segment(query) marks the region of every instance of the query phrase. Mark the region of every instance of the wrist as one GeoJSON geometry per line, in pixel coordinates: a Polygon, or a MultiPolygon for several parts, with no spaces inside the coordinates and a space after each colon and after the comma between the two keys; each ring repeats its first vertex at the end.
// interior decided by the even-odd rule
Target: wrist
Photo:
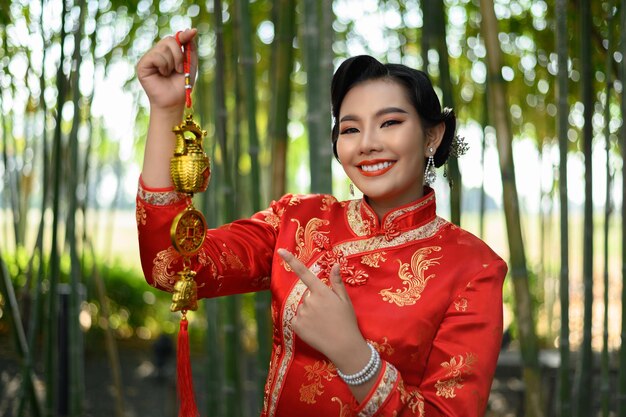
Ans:
{"type": "Polygon", "coordinates": [[[150,102],[150,121],[173,122],[172,126],[180,124],[182,120],[184,112],[184,105],[176,106],[163,107],[150,102]]]}
{"type": "Polygon", "coordinates": [[[345,374],[352,374],[362,369],[368,362],[371,356],[371,351],[368,343],[363,338],[360,341],[351,343],[349,346],[337,352],[331,360],[339,371],[345,374]]]}
{"type": "Polygon", "coordinates": [[[378,374],[382,366],[382,359],[372,344],[367,343],[370,353],[370,355],[367,363],[360,368],[355,372],[349,373],[343,372],[339,367],[337,371],[340,378],[347,384],[352,387],[361,386],[373,380],[378,374]]]}

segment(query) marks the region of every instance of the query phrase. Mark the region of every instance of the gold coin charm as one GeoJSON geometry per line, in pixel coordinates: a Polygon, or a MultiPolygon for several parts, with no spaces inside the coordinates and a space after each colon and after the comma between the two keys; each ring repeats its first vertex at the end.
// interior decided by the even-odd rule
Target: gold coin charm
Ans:
{"type": "Polygon", "coordinates": [[[206,221],[202,213],[190,206],[176,216],[171,224],[170,235],[172,244],[179,253],[184,256],[190,256],[196,253],[201,247],[205,239],[207,226],[206,221]]]}

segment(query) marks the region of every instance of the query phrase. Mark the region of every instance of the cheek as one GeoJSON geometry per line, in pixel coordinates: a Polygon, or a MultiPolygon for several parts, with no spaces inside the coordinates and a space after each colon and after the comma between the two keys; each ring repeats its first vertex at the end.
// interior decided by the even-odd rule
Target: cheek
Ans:
{"type": "Polygon", "coordinates": [[[336,145],[337,155],[339,160],[343,167],[345,165],[350,157],[350,153],[351,153],[348,145],[346,141],[339,138],[337,141],[336,145]]]}

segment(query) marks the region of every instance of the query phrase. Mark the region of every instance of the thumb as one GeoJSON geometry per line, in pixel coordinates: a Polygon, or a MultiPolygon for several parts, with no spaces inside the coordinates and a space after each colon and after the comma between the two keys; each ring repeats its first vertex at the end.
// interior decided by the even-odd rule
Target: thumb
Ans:
{"type": "Polygon", "coordinates": [[[345,286],[341,277],[339,264],[334,264],[331,269],[330,276],[330,280],[333,291],[336,294],[343,300],[349,300],[349,296],[346,290],[345,286]]]}

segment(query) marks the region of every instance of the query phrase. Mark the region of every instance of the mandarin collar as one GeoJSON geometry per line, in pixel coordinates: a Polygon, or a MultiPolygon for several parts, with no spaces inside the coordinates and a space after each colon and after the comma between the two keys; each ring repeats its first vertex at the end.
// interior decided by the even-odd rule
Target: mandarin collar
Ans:
{"type": "Polygon", "coordinates": [[[360,200],[356,200],[358,207],[355,207],[363,226],[360,231],[367,235],[373,235],[384,234],[387,239],[392,239],[400,234],[401,232],[421,226],[433,220],[436,216],[436,201],[434,191],[429,187],[424,186],[424,195],[420,198],[404,205],[393,209],[387,213],[380,221],[372,208],[366,200],[365,196],[360,200]]]}

